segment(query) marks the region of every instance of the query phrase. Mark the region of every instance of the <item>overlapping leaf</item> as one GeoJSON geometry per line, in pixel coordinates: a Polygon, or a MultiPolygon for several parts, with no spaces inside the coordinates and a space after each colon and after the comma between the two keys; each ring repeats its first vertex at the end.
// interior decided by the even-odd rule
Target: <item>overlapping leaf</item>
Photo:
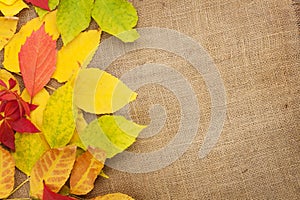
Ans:
{"type": "Polygon", "coordinates": [[[0,33],[0,50],[4,49],[3,48],[9,41],[13,36],[16,30],[18,21],[20,19],[17,17],[0,17],[0,22],[1,26],[0,33]]]}
{"type": "Polygon", "coordinates": [[[25,86],[30,96],[33,97],[49,82],[51,77],[55,70],[56,66],[56,41],[52,40],[51,36],[46,33],[43,24],[38,30],[33,32],[30,37],[28,37],[26,41],[22,47],[19,53],[19,58],[20,68],[23,78],[25,86]]]}
{"type": "Polygon", "coordinates": [[[22,9],[27,8],[28,8],[27,4],[22,1],[24,0],[15,0],[12,4],[8,4],[12,2],[13,1],[7,1],[6,0],[7,4],[4,2],[3,4],[3,0],[1,3],[0,1],[0,10],[4,15],[5,16],[13,16],[19,13],[22,9]]]}
{"type": "Polygon", "coordinates": [[[123,116],[117,116],[105,115],[93,121],[86,127],[84,131],[80,133],[80,137],[85,146],[91,146],[96,147],[105,151],[108,159],[119,153],[123,151],[135,142],[136,138],[141,131],[145,128],[145,126],[139,125],[131,121],[126,120],[123,116]]]}
{"type": "Polygon", "coordinates": [[[93,8],[92,16],[103,31],[107,32],[117,37],[125,42],[132,42],[137,39],[139,35],[135,29],[131,29],[136,26],[138,19],[137,13],[133,5],[125,0],[109,0],[111,1],[103,0],[95,0],[94,10],[93,8]]]}
{"type": "Polygon", "coordinates": [[[74,101],[77,106],[82,109],[88,112],[92,113],[101,114],[112,113],[118,110],[124,106],[128,103],[136,99],[137,94],[130,89],[122,82],[120,80],[104,71],[100,70],[96,68],[89,68],[80,70],[75,83],[74,94],[74,101]]]}
{"type": "Polygon", "coordinates": [[[0,199],[2,199],[7,198],[14,187],[14,181],[15,167],[15,163],[13,158],[9,152],[4,149],[0,146],[0,199]]]}
{"type": "Polygon", "coordinates": [[[62,49],[58,52],[57,65],[56,71],[54,72],[53,77],[59,82],[64,82],[70,79],[70,77],[78,71],[79,67],[85,67],[91,60],[100,42],[101,31],[94,30],[90,30],[79,34],[73,41],[62,47],[62,49]]]}
{"type": "Polygon", "coordinates": [[[4,60],[3,64],[4,68],[10,71],[15,72],[20,72],[19,63],[18,53],[20,52],[21,46],[25,43],[26,39],[26,38],[30,36],[32,32],[37,30],[41,27],[44,22],[45,24],[45,29],[48,34],[51,35],[54,40],[55,40],[59,37],[59,33],[56,26],[56,11],[53,11],[46,15],[42,20],[39,18],[35,18],[31,20],[24,25],[22,27],[18,33],[13,36],[9,43],[5,46],[4,50],[4,60]]]}
{"type": "Polygon", "coordinates": [[[31,173],[30,184],[30,193],[32,197],[39,198],[41,199],[43,195],[43,180],[52,192],[58,192],[63,185],[64,185],[68,178],[70,174],[74,164],[76,156],[76,146],[66,146],[66,147],[55,149],[51,149],[46,152],[37,162],[34,166],[31,173]]]}
{"type": "Polygon", "coordinates": [[[33,5],[49,11],[50,11],[50,9],[48,3],[49,0],[25,0],[25,2],[30,3],[33,5]]]}
{"type": "Polygon", "coordinates": [[[80,32],[84,30],[88,27],[91,20],[91,13],[93,6],[94,0],[64,0],[62,1],[61,1],[58,7],[57,20],[57,24],[58,28],[61,33],[62,39],[64,43],[64,45],[66,45],[74,39],[80,32]]]}
{"type": "MultiPolygon", "coordinates": [[[[16,84],[14,88],[15,92],[16,90],[18,94],[20,91],[19,83],[18,82],[12,74],[7,71],[3,69],[0,69],[0,80],[1,80],[7,85],[9,85],[9,81],[10,79],[14,80],[16,84]]],[[[0,85],[0,90],[6,89],[4,87],[0,85]]]]}
{"type": "MultiPolygon", "coordinates": [[[[39,7],[35,7],[35,9],[39,17],[43,18],[49,11],[47,10],[45,10],[39,7]]],[[[59,4],[59,0],[49,0],[49,3],[48,3],[50,10],[54,10],[58,5],[59,4]]]]}
{"type": "Polygon", "coordinates": [[[75,129],[73,137],[71,139],[69,144],[72,144],[77,146],[78,147],[79,147],[84,150],[88,150],[87,149],[82,142],[80,138],[78,133],[82,132],[85,128],[87,126],[87,122],[85,120],[83,116],[83,114],[81,110],[78,110],[78,112],[76,120],[76,129],[75,129]]]}
{"type": "Polygon", "coordinates": [[[68,144],[73,135],[75,128],[75,121],[76,117],[74,116],[73,103],[72,104],[73,98],[73,89],[70,83],[66,83],[66,84],[56,90],[49,99],[44,112],[43,123],[42,130],[51,148],[62,147],[68,144]]]}
{"type": "Polygon", "coordinates": [[[75,200],[74,198],[66,196],[64,196],[60,194],[58,194],[50,190],[46,185],[45,183],[44,185],[43,198],[41,199],[46,200],[75,200]]]}
{"type": "Polygon", "coordinates": [[[104,151],[101,155],[101,153],[98,152],[98,156],[100,154],[100,155],[97,160],[90,152],[91,151],[86,151],[86,152],[77,158],[73,169],[71,174],[70,181],[70,193],[78,195],[84,195],[91,191],[94,187],[94,183],[96,179],[104,165],[105,155],[104,151]]]}
{"type": "Polygon", "coordinates": [[[97,197],[92,200],[134,200],[133,198],[125,194],[119,193],[112,193],[114,194],[109,194],[102,196],[97,197]]]}

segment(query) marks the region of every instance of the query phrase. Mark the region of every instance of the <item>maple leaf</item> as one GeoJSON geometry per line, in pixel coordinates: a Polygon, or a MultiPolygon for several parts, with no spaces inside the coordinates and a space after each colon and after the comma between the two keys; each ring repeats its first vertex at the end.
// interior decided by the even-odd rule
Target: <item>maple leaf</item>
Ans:
{"type": "Polygon", "coordinates": [[[19,53],[19,57],[20,69],[23,76],[24,83],[27,90],[31,97],[35,96],[50,80],[51,77],[55,70],[56,58],[57,51],[56,50],[56,41],[52,39],[52,37],[45,32],[45,25],[43,24],[38,30],[33,32],[22,47],[19,53]]]}
{"type": "Polygon", "coordinates": [[[43,198],[43,200],[73,200],[75,199],[67,196],[64,196],[60,194],[58,194],[50,190],[44,182],[43,198]]]}
{"type": "Polygon", "coordinates": [[[50,11],[49,4],[49,0],[25,0],[25,2],[30,3],[33,5],[49,11],[50,11]]]}

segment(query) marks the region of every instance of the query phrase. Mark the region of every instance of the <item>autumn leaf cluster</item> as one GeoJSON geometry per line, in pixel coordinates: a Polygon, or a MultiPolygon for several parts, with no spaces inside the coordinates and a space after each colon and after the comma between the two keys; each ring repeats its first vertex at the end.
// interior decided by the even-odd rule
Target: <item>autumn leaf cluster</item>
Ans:
{"type": "MultiPolygon", "coordinates": [[[[140,36],[134,28],[138,19],[136,11],[132,4],[124,0],[87,0],[83,1],[73,0],[0,0],[0,11],[4,16],[0,17],[0,50],[4,49],[3,69],[0,69],[0,176],[0,198],[6,198],[11,195],[14,188],[14,179],[15,167],[27,175],[30,181],[30,197],[41,199],[75,199],[74,195],[87,195],[94,187],[94,183],[98,176],[102,174],[105,160],[123,151],[135,142],[137,136],[146,127],[128,120],[124,117],[112,114],[137,98],[137,94],[117,78],[106,72],[96,68],[87,68],[99,45],[102,31],[106,32],[125,42],[132,42],[140,36]],[[30,20],[16,32],[19,18],[14,16],[23,9],[32,9],[33,6],[39,16],[30,20]],[[84,112],[96,114],[97,118],[88,124],[85,120],[84,112]],[[59,88],[49,89],[48,85],[52,78],[62,84],[59,88]],[[96,30],[86,30],[89,26],[93,18],[99,26],[96,30]],[[68,188],[68,193],[74,197],[59,195],[61,188],[68,188]],[[20,85],[14,76],[19,76],[24,84],[24,90],[20,91],[20,85]],[[57,46],[60,37],[63,42],[62,48],[57,46]]],[[[131,200],[132,198],[124,194],[116,193],[94,198],[98,200],[115,199],[131,200]]]]}

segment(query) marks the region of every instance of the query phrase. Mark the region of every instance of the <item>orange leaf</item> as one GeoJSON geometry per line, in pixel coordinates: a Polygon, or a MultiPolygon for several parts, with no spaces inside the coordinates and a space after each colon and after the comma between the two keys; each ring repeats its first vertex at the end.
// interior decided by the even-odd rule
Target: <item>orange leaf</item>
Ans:
{"type": "Polygon", "coordinates": [[[74,164],[76,156],[76,146],[66,146],[66,147],[55,149],[51,149],[46,152],[37,162],[34,166],[31,173],[30,186],[30,193],[32,197],[38,198],[42,199],[43,191],[43,180],[52,192],[58,192],[68,179],[74,164]]]}
{"type": "Polygon", "coordinates": [[[31,97],[38,93],[49,81],[51,77],[55,70],[56,60],[57,55],[56,46],[56,41],[52,39],[52,37],[45,32],[45,24],[38,29],[38,30],[33,32],[30,37],[28,37],[25,43],[21,48],[19,54],[19,58],[20,68],[24,81],[25,86],[31,97]]]}
{"type": "Polygon", "coordinates": [[[3,199],[8,197],[10,193],[13,189],[14,185],[15,163],[15,162],[11,154],[6,150],[1,147],[0,148],[0,199],[3,199]]]}
{"type": "Polygon", "coordinates": [[[109,194],[102,196],[97,197],[92,200],[134,200],[133,198],[125,194],[119,193],[112,193],[114,194],[109,194]]]}
{"type": "Polygon", "coordinates": [[[106,156],[104,151],[93,149],[89,147],[93,152],[94,150],[93,156],[90,151],[87,151],[83,154],[77,158],[73,169],[71,174],[70,181],[70,193],[78,195],[84,195],[91,191],[94,187],[94,183],[97,177],[102,169],[104,165],[105,156],[106,156]],[[94,153],[101,159],[99,160],[95,159],[98,157],[93,157],[94,153]]]}

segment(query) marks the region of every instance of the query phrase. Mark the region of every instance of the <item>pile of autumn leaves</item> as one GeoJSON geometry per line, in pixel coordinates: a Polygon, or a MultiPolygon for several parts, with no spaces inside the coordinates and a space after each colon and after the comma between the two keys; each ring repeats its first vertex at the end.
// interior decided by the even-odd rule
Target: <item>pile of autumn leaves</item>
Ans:
{"type": "MultiPolygon", "coordinates": [[[[90,192],[94,187],[94,183],[99,174],[103,174],[102,170],[106,158],[110,158],[123,151],[133,143],[138,135],[145,127],[128,120],[121,116],[110,115],[135,99],[137,95],[117,78],[99,69],[93,68],[86,68],[97,49],[100,42],[101,30],[110,33],[125,42],[131,42],[138,38],[138,33],[133,28],[137,22],[137,14],[133,6],[125,0],[112,0],[108,1],[96,0],[24,0],[0,0],[0,10],[4,16],[0,18],[0,50],[4,49],[4,58],[3,67],[0,71],[0,140],[2,147],[0,145],[0,198],[6,198],[11,195],[14,187],[14,175],[16,167],[30,177],[30,197],[44,199],[75,199],[68,196],[62,196],[59,192],[69,181],[69,194],[78,195],[84,195],[90,192]],[[23,9],[28,7],[27,3],[34,5],[39,17],[30,20],[15,34],[18,18],[13,16],[23,9]],[[65,83],[51,94],[45,89],[51,78],[56,79],[59,83],[65,83]],[[89,123],[84,120],[82,111],[100,115],[100,117],[89,123]],[[21,75],[24,83],[25,88],[21,93],[19,84],[15,78],[10,72],[21,75]],[[85,31],[93,17],[101,29],[85,31]],[[63,43],[63,47],[57,51],[57,41],[61,36],[63,43]]],[[[125,194],[116,193],[94,198],[98,200],[111,199],[133,199],[125,194]]]]}

